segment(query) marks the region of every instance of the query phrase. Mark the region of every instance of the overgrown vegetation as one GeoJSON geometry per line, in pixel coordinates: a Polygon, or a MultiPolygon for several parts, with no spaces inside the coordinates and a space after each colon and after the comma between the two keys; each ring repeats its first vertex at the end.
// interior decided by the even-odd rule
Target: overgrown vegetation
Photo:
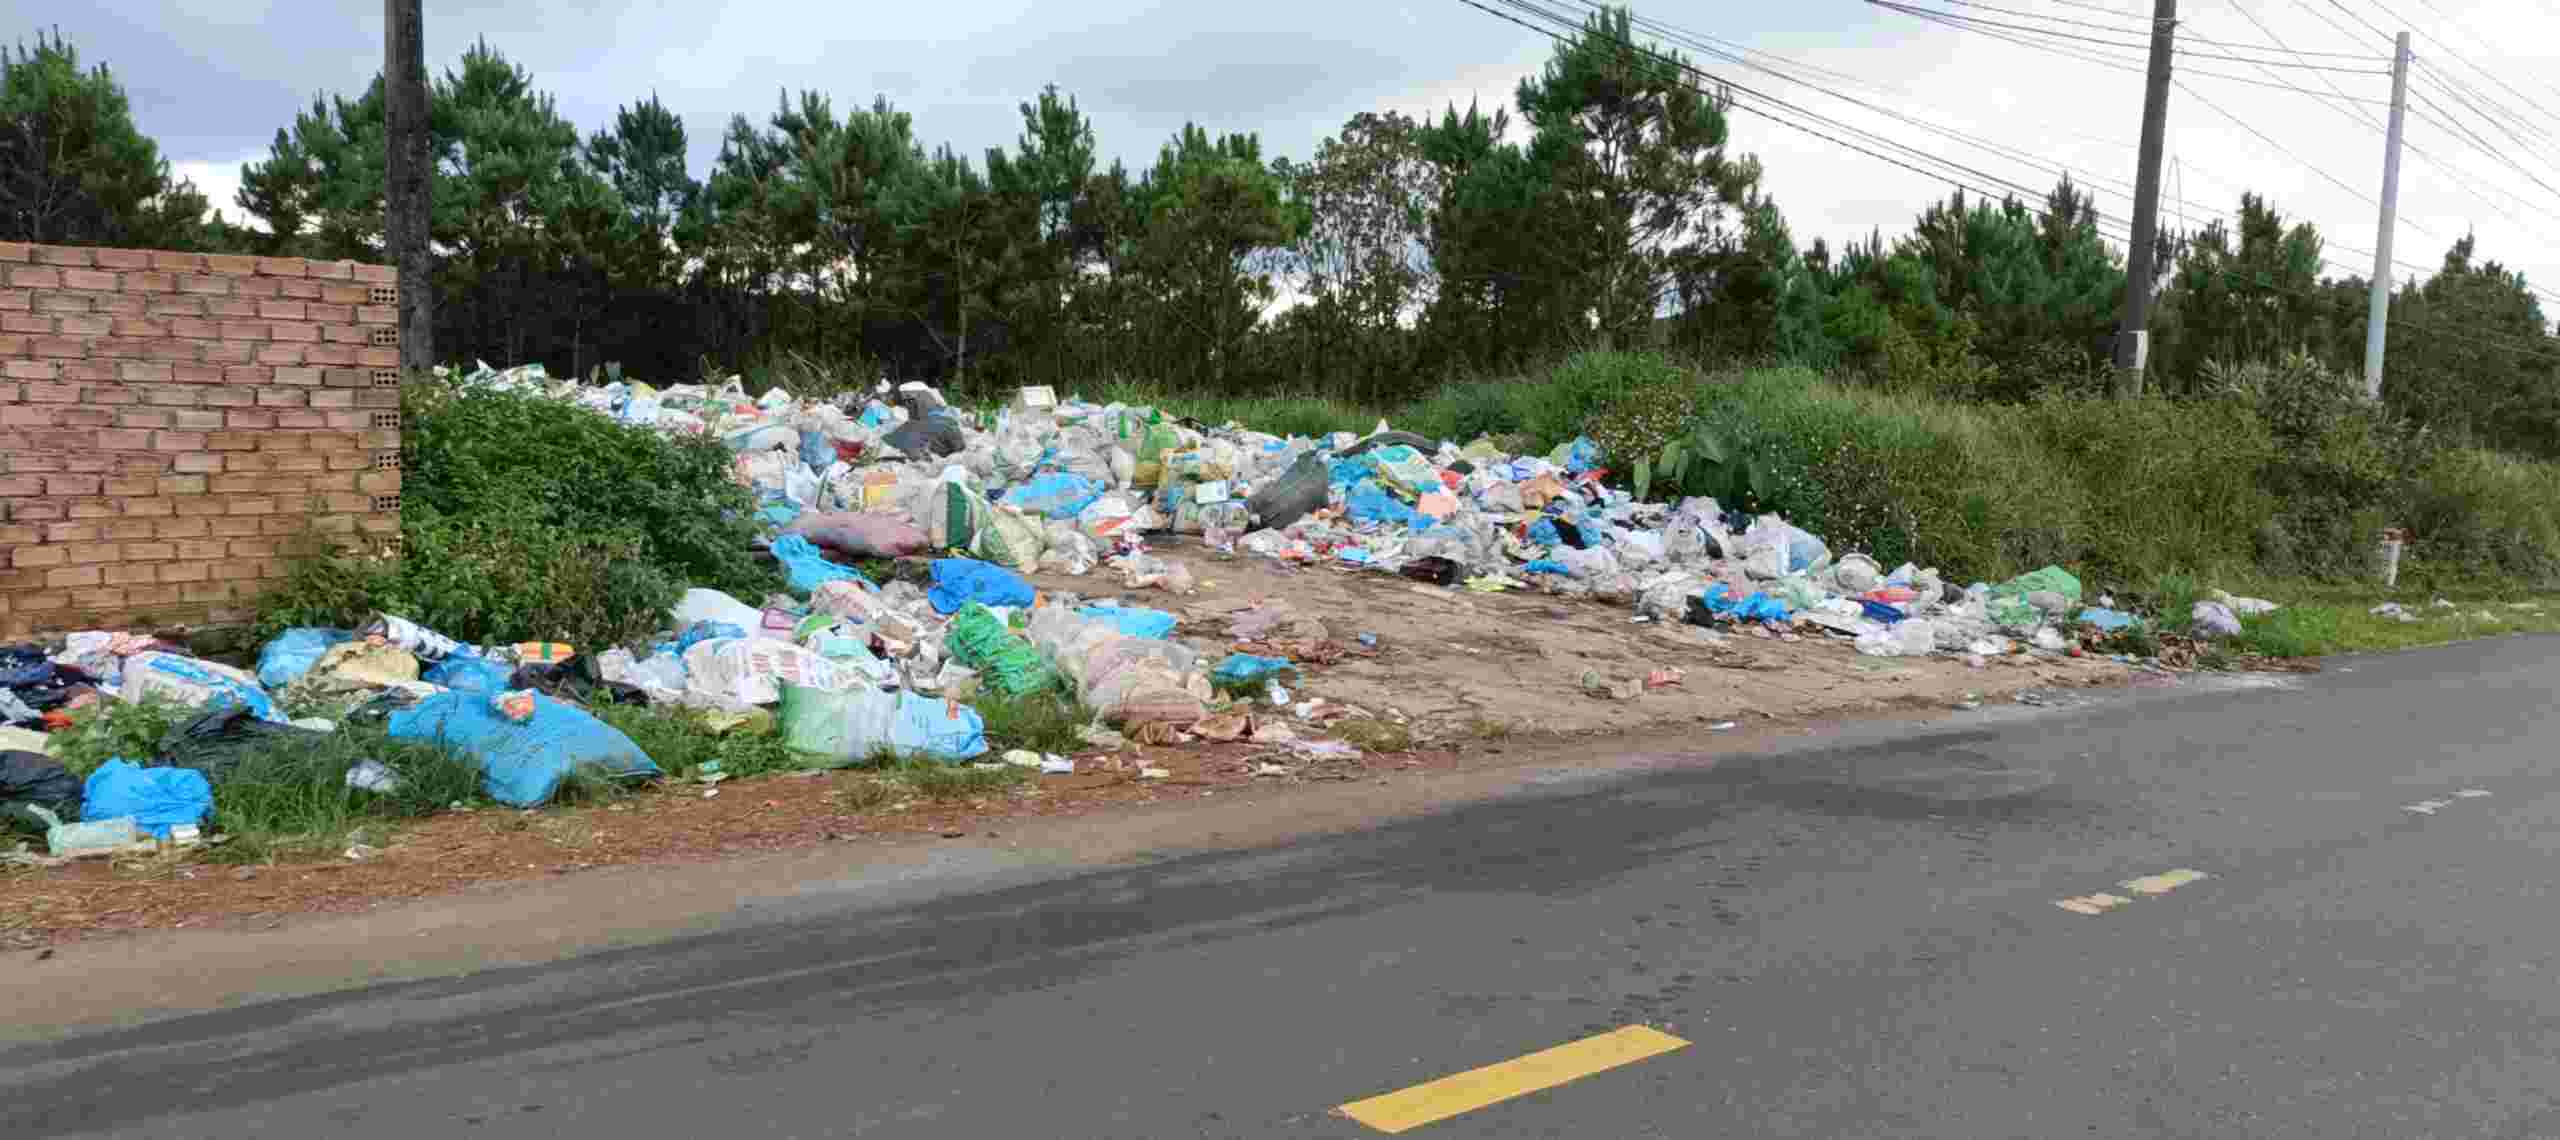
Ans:
{"type": "Polygon", "coordinates": [[[418,376],[404,387],[403,558],[384,558],[313,533],[294,548],[286,577],[261,606],[261,633],[298,625],[347,626],[376,611],[403,615],[454,637],[477,642],[553,639],[594,646],[628,643],[658,631],[668,608],[688,585],[722,588],[753,599],[780,580],[751,550],[758,531],[752,494],[733,479],[727,447],[707,436],[667,437],[543,397],[462,389],[448,381],[418,376]]]}

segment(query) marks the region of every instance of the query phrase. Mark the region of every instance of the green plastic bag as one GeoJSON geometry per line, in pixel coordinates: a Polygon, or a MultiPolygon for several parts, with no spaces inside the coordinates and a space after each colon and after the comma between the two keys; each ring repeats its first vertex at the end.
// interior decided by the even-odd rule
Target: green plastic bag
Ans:
{"type": "Polygon", "coordinates": [[[1054,688],[1060,683],[1056,672],[1034,648],[1007,629],[1003,621],[984,605],[971,603],[954,616],[944,643],[953,660],[992,679],[993,686],[1008,695],[1019,696],[1054,688]]]}
{"type": "Polygon", "coordinates": [[[2002,625],[2017,628],[2034,626],[2042,620],[2042,615],[2026,601],[2027,595],[2037,592],[2051,592],[2062,597],[2070,608],[2082,603],[2083,586],[2075,576],[2057,566],[2049,566],[2012,579],[1993,588],[1988,608],[1991,618],[2002,625]]]}

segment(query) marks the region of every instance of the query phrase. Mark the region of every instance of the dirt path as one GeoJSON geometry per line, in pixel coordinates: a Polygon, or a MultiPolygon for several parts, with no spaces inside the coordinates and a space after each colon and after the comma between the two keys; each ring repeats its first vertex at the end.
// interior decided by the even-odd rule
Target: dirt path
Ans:
{"type": "Polygon", "coordinates": [[[2078,686],[2124,683],[2130,670],[2110,660],[2010,656],[1977,671],[1951,658],[1876,658],[1857,655],[1847,640],[1811,632],[1792,642],[1664,622],[1636,623],[1630,608],[1519,591],[1491,595],[1419,584],[1390,575],[1295,567],[1249,556],[1224,561],[1194,546],[1165,555],[1185,564],[1200,586],[1192,596],[1176,597],[1154,590],[1126,591],[1107,569],[1084,577],[1038,576],[1039,586],[1171,610],[1183,617],[1182,638],[1223,653],[1227,618],[1238,609],[1274,598],[1323,623],[1335,641],[1354,644],[1358,633],[1375,634],[1380,650],[1311,672],[1303,691],[1375,711],[1393,709],[1434,729],[1434,737],[1461,738],[1488,725],[1568,734],[1656,731],[1675,726],[1758,720],[1794,721],[1900,707],[1934,707],[2035,686],[2078,686]],[[1640,680],[1666,665],[1686,671],[1681,684],[1649,690],[1629,701],[1596,698],[1582,691],[1585,671],[1597,670],[1604,680],[1640,680]]]}

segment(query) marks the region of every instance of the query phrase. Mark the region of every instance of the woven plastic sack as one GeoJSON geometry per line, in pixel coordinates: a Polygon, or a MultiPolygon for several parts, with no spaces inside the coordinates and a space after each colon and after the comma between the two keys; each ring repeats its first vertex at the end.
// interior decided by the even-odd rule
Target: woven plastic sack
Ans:
{"type": "Polygon", "coordinates": [[[1037,522],[1012,509],[999,507],[988,510],[972,551],[986,561],[1017,570],[1029,570],[1035,567],[1045,548],[1042,532],[1037,522]]]}
{"type": "Polygon", "coordinates": [[[688,691],[749,705],[771,704],[779,698],[778,685],[785,682],[826,689],[845,688],[844,676],[824,655],[788,642],[761,638],[711,640],[696,645],[683,654],[688,691]]]}
{"type": "Polygon", "coordinates": [[[837,692],[787,685],[782,687],[777,722],[785,747],[839,766],[861,763],[881,752],[958,764],[988,751],[981,714],[963,704],[909,693],[866,689],[837,692]]]}
{"type": "Polygon", "coordinates": [[[1413,496],[1443,490],[1438,470],[1414,448],[1400,444],[1381,449],[1377,453],[1377,466],[1382,480],[1413,496]]]}
{"type": "Polygon", "coordinates": [[[982,681],[1013,697],[1055,688],[1059,675],[1037,650],[1007,629],[1003,621],[983,605],[973,603],[958,611],[945,636],[945,647],[952,660],[982,673],[982,681]]]}
{"type": "Polygon", "coordinates": [[[583,711],[546,696],[532,695],[533,712],[524,722],[511,721],[493,709],[484,694],[443,693],[391,714],[388,732],[395,739],[437,743],[472,757],[480,766],[483,791],[498,802],[517,807],[533,807],[549,801],[573,771],[585,769],[619,780],[659,776],[661,770],[636,744],[618,730],[583,711]]]}
{"type": "Polygon", "coordinates": [[[240,670],[212,662],[153,650],[133,656],[124,667],[125,698],[133,701],[164,700],[193,708],[220,702],[236,703],[249,709],[261,719],[281,722],[285,719],[255,678],[240,670]]]}

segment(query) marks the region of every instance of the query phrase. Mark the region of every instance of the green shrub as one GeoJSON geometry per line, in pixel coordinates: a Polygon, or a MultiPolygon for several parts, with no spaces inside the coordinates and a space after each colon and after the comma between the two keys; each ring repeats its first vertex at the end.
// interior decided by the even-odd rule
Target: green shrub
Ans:
{"type": "Polygon", "coordinates": [[[2227,403],[2055,397],[2012,408],[1984,409],[1978,414],[2011,417],[2019,426],[2036,469],[2027,476],[2041,486],[2067,486],[2081,504],[2075,525],[2045,561],[2077,561],[2087,573],[2122,582],[2139,582],[2161,572],[2186,571],[2211,576],[2251,564],[2257,536],[2276,506],[2257,476],[2275,454],[2274,442],[2248,408],[2227,403]]]}
{"type": "Polygon", "coordinates": [[[2447,448],[2433,456],[2412,482],[2405,518],[2412,544],[2404,559],[2403,577],[2423,574],[2455,581],[2507,578],[2534,585],[2548,584],[2560,570],[2560,465],[2524,459],[2478,448],[2447,448]]]}
{"type": "MultiPolygon", "coordinates": [[[[636,536],[642,561],[685,584],[756,597],[779,582],[778,574],[755,556],[751,545],[761,532],[753,493],[734,478],[733,455],[720,440],[706,435],[670,437],[546,397],[468,389],[436,379],[417,379],[403,388],[403,503],[413,520],[444,519],[465,526],[531,523],[561,535],[636,536]]],[[[414,553],[419,535],[403,529],[414,553]]]]}
{"type": "Polygon", "coordinates": [[[159,743],[169,730],[196,715],[195,710],[164,700],[130,701],[105,699],[71,713],[72,726],[48,735],[47,752],[74,774],[83,778],[110,759],[121,758],[147,765],[155,754],[159,743]]]}
{"type": "Polygon", "coordinates": [[[576,532],[525,517],[494,514],[465,520],[413,505],[403,521],[406,552],[398,559],[383,559],[308,535],[287,558],[285,575],[260,602],[260,636],[293,626],[353,626],[375,611],[399,615],[454,638],[483,644],[555,639],[586,647],[636,643],[659,630],[685,585],[645,558],[645,539],[634,531],[576,532]]]}

